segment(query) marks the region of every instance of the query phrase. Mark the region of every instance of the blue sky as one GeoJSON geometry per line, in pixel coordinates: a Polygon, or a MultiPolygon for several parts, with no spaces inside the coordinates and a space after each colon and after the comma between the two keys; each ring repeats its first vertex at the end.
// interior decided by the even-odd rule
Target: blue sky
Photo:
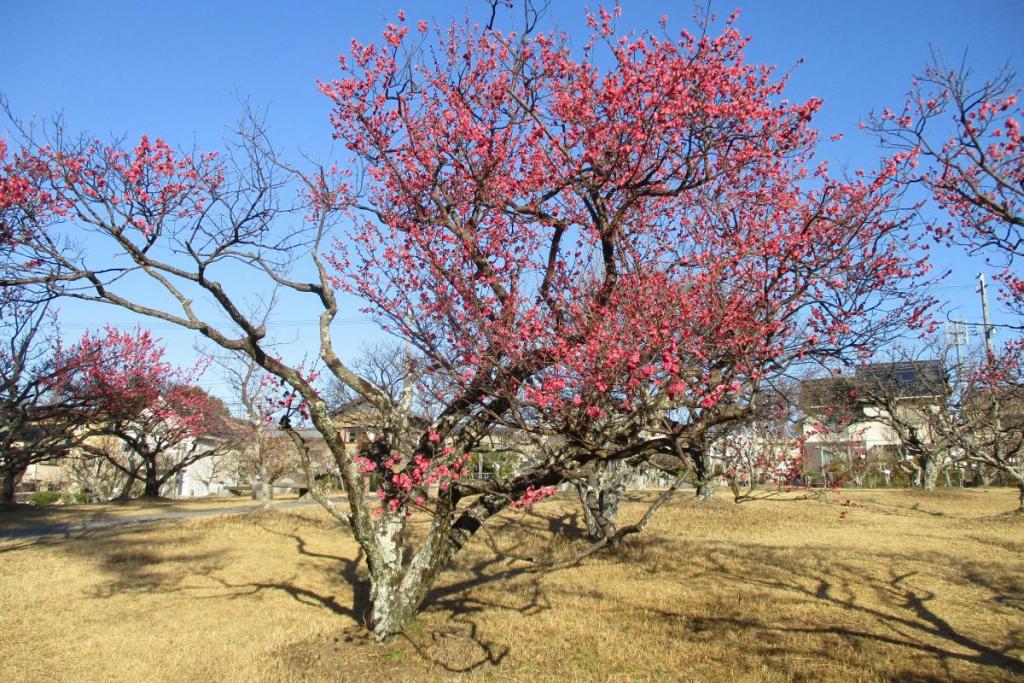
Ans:
{"type": "MultiPolygon", "coordinates": [[[[484,2],[302,2],[215,0],[188,2],[5,0],[0,5],[0,89],[20,117],[48,116],[61,111],[70,130],[87,130],[99,136],[148,133],[179,143],[214,149],[239,112],[236,93],[267,109],[272,137],[279,146],[324,157],[331,147],[327,100],[315,91],[315,79],[334,77],[336,58],[352,38],[372,40],[401,7],[412,22],[422,18],[446,23],[453,15],[480,14],[484,2]]],[[[856,124],[870,109],[900,105],[913,73],[921,69],[933,47],[954,63],[964,55],[982,77],[1007,64],[1018,71],[1024,60],[1019,34],[1024,26],[1024,0],[849,1],[762,0],[740,4],[716,2],[714,9],[723,15],[740,6],[739,30],[753,37],[747,61],[771,63],[786,71],[803,58],[805,62],[794,70],[788,94],[792,100],[820,96],[826,103],[815,125],[826,134],[845,132],[844,141],[825,145],[821,153],[840,167],[870,166],[879,155],[873,140],[857,132],[856,124]]],[[[956,252],[939,255],[955,272],[938,292],[970,322],[981,318],[973,279],[983,265],[956,252]]],[[[669,14],[671,28],[691,26],[692,3],[624,0],[622,26],[652,29],[661,15],[669,14]]],[[[126,324],[131,319],[119,310],[77,308],[64,313],[64,323],[70,335],[108,319],[126,324]]],[[[582,2],[552,0],[547,19],[580,36],[583,25],[582,2]]],[[[157,325],[154,329],[167,340],[177,361],[191,357],[191,340],[186,333],[157,325]]],[[[376,336],[370,324],[349,325],[340,346],[344,356],[354,352],[360,341],[376,336]]],[[[312,317],[299,310],[282,315],[281,333],[297,338],[314,330],[300,321],[312,317]]]]}

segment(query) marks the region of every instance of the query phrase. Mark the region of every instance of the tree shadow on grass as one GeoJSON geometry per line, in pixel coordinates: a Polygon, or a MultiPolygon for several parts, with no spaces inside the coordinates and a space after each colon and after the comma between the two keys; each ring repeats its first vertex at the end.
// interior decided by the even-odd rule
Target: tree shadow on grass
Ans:
{"type": "Polygon", "coordinates": [[[486,638],[475,620],[462,616],[453,616],[445,627],[433,629],[412,629],[401,634],[400,638],[410,646],[421,659],[449,673],[468,673],[487,666],[498,667],[510,652],[508,647],[497,645],[486,638]]]}
{"type": "Polygon", "coordinates": [[[467,673],[487,666],[496,667],[512,652],[510,647],[497,645],[488,639],[478,619],[486,612],[505,611],[532,616],[552,608],[539,575],[532,566],[520,564],[494,550],[499,544],[504,552],[517,555],[531,553],[550,530],[567,531],[577,520],[575,514],[556,517],[529,515],[530,523],[523,524],[523,518],[499,518],[488,531],[492,545],[486,550],[480,547],[457,556],[445,571],[447,580],[435,585],[427,594],[422,604],[422,613],[442,615],[445,623],[444,627],[428,629],[420,625],[401,635],[420,657],[448,673],[467,673]],[[496,597],[489,597],[482,589],[493,584],[503,584],[510,588],[496,597]]]}
{"type": "Polygon", "coordinates": [[[341,565],[341,572],[331,572],[332,576],[340,576],[345,584],[351,587],[352,593],[351,607],[337,602],[333,596],[325,596],[308,589],[302,588],[290,582],[256,583],[243,584],[242,589],[253,588],[258,592],[266,590],[282,590],[297,601],[304,604],[320,604],[336,614],[351,618],[359,625],[366,627],[371,606],[369,581],[362,567],[365,557],[361,548],[353,559],[335,555],[316,552],[310,549],[307,541],[297,532],[274,529],[270,525],[254,519],[256,525],[268,533],[289,539],[295,543],[296,550],[299,554],[309,558],[327,560],[341,565]]]}
{"type": "Polygon", "coordinates": [[[994,538],[977,535],[970,536],[971,540],[982,544],[1024,556],[1024,542],[1019,542],[1001,538],[994,538]]]}
{"type": "MultiPolygon", "coordinates": [[[[59,543],[60,550],[91,562],[108,578],[89,590],[92,596],[102,599],[131,594],[197,591],[200,587],[187,585],[190,579],[197,576],[208,576],[225,567],[226,559],[222,554],[210,551],[199,552],[169,535],[152,534],[153,529],[142,526],[127,528],[97,530],[73,535],[59,543]]],[[[57,539],[46,542],[57,545],[57,539]]],[[[32,546],[40,545],[42,541],[36,541],[32,546]]]]}
{"type": "MultiPolygon", "coordinates": [[[[107,577],[88,592],[91,596],[102,599],[133,594],[159,594],[186,593],[194,600],[245,600],[263,594],[284,594],[299,605],[328,611],[351,622],[340,630],[346,634],[345,643],[365,646],[371,654],[382,649],[369,630],[370,592],[362,550],[350,558],[316,549],[304,529],[310,526],[321,526],[320,521],[276,513],[255,513],[234,519],[231,523],[255,526],[261,533],[291,541],[297,554],[309,560],[299,573],[273,580],[240,580],[228,572],[231,559],[218,551],[199,552],[169,528],[136,527],[98,530],[77,534],[69,538],[36,539],[28,545],[53,544],[61,551],[91,560],[107,577]],[[326,575],[329,584],[351,589],[350,599],[343,599],[336,593],[318,587],[326,575]]],[[[473,586],[501,579],[507,572],[490,573],[498,565],[492,558],[475,564],[473,578],[439,590],[426,600],[431,609],[452,614],[446,626],[438,629],[416,628],[400,638],[420,658],[450,673],[468,672],[483,666],[497,666],[509,652],[486,640],[470,615],[500,605],[473,598],[473,586]]],[[[310,642],[296,644],[313,652],[330,644],[310,642]]],[[[342,658],[352,655],[349,648],[336,654],[342,658]]],[[[527,602],[539,602],[537,591],[527,602]]],[[[290,662],[294,654],[281,653],[290,662]]],[[[531,610],[530,604],[523,604],[522,610],[531,610]]]]}
{"type": "Polygon", "coordinates": [[[112,532],[110,527],[102,529],[71,529],[45,536],[36,536],[18,537],[12,540],[0,539],[0,555],[32,548],[38,548],[62,545],[68,541],[77,540],[86,540],[92,538],[101,538],[112,532]]]}
{"type": "MultiPolygon", "coordinates": [[[[456,565],[458,571],[470,571],[471,578],[436,588],[429,593],[423,604],[424,611],[442,612],[447,615],[445,627],[431,628],[420,622],[398,637],[422,660],[449,673],[467,673],[485,666],[498,666],[509,652],[508,648],[500,648],[484,638],[472,615],[488,609],[507,608],[527,612],[544,608],[538,583],[524,604],[513,608],[473,596],[473,588],[492,582],[510,578],[522,573],[522,569],[502,570],[493,557],[470,565],[456,565]]],[[[340,642],[365,648],[377,653],[394,645],[378,643],[369,628],[370,588],[364,567],[364,555],[361,550],[354,559],[313,551],[299,532],[276,529],[267,524],[256,522],[265,532],[293,540],[298,553],[307,557],[341,563],[343,568],[338,574],[352,589],[352,605],[340,603],[332,596],[322,594],[299,585],[297,576],[284,581],[231,583],[218,579],[222,586],[229,590],[228,599],[236,599],[270,591],[282,591],[301,604],[321,607],[353,621],[352,627],[341,629],[342,635],[298,644],[298,650],[286,655],[289,660],[296,659],[296,652],[316,650],[317,666],[326,666],[336,658],[345,659],[347,650],[339,651],[335,644],[340,642]]]]}
{"type": "MultiPolygon", "coordinates": [[[[675,536],[648,533],[585,562],[622,563],[625,578],[637,574],[693,586],[713,600],[733,599],[757,606],[757,612],[735,608],[668,609],[662,604],[644,608],[687,640],[720,642],[724,666],[730,656],[729,640],[740,632],[747,658],[776,663],[797,677],[802,662],[829,663],[835,656],[828,645],[839,641],[859,655],[850,663],[858,674],[916,680],[964,677],[962,666],[979,667],[970,673],[987,678],[1024,676],[1024,629],[1009,629],[997,637],[980,635],[954,611],[936,581],[966,588],[962,596],[988,596],[971,607],[971,619],[991,609],[1006,623],[1020,623],[1024,586],[1010,566],[957,558],[945,552],[863,553],[718,541],[693,541],[675,536]],[[923,671],[877,669],[869,643],[901,660],[921,661],[923,671]],[[809,605],[826,611],[801,610],[809,605]],[[936,665],[941,673],[927,673],[936,665]]],[[[157,592],[194,591],[197,598],[236,600],[267,593],[281,593],[302,605],[351,619],[344,642],[326,660],[342,667],[353,643],[364,645],[373,658],[386,656],[365,629],[370,594],[360,554],[352,558],[314,550],[302,526],[287,526],[255,517],[237,521],[293,542],[297,553],[311,560],[301,573],[282,580],[232,580],[222,575],[226,558],[210,552],[198,558],[173,534],[154,538],[148,529],[117,530],[69,546],[97,559],[112,578],[96,593],[100,598],[133,591],[157,592]],[[343,600],[310,582],[310,572],[321,572],[352,589],[352,600],[343,600]],[[184,577],[201,573],[220,589],[184,584],[184,577]]],[[[615,603],[624,631],[632,628],[631,616],[641,604],[638,597],[618,597],[601,586],[559,585],[531,567],[509,561],[477,541],[452,564],[424,602],[425,618],[397,641],[425,662],[450,674],[500,666],[514,645],[497,643],[489,634],[484,615],[505,611],[534,616],[552,608],[556,597],[568,591],[587,596],[597,609],[615,603]]],[[[558,513],[497,520],[493,530],[505,551],[529,555],[551,542],[551,531],[579,523],[575,515],[558,513]]],[[[319,636],[302,645],[320,656],[331,644],[319,636]]]]}
{"type": "MultiPolygon", "coordinates": [[[[690,618],[690,628],[693,632],[709,634],[737,631],[755,631],[750,640],[768,656],[781,654],[773,650],[776,635],[793,634],[819,638],[832,635],[856,647],[858,642],[873,642],[933,658],[951,679],[960,677],[949,667],[956,662],[984,667],[986,671],[1012,676],[1024,675],[1024,663],[1017,654],[1024,652],[1024,628],[1007,630],[999,642],[973,635],[943,615],[937,603],[941,593],[923,587],[919,571],[897,569],[902,566],[929,564],[946,567],[954,584],[989,592],[989,603],[1020,611],[1022,583],[1012,574],[1006,574],[969,562],[954,563],[949,555],[936,553],[899,555],[878,553],[867,563],[846,561],[835,555],[812,551],[798,552],[766,546],[735,547],[716,544],[710,548],[691,546],[694,554],[709,578],[729,584],[761,601],[758,611],[769,618],[758,618],[737,614],[690,618]],[[828,607],[843,623],[804,623],[786,614],[788,604],[794,601],[828,607]]],[[[1015,616],[1006,611],[1004,616],[1011,621],[1015,616]]]]}
{"type": "MultiPolygon", "coordinates": [[[[553,609],[552,596],[567,593],[565,587],[557,587],[548,579],[575,564],[553,568],[522,562],[519,558],[564,554],[578,542],[586,542],[587,535],[578,510],[570,513],[556,514],[534,511],[492,519],[490,525],[474,542],[474,547],[457,556],[445,571],[446,579],[429,591],[423,603],[423,614],[443,616],[446,626],[427,631],[419,626],[403,635],[421,657],[450,673],[465,673],[486,666],[497,666],[513,651],[509,645],[498,646],[488,641],[486,630],[482,624],[489,614],[507,612],[532,617],[553,609]],[[467,648],[450,648],[451,639],[472,642],[478,651],[471,661],[457,660],[467,648]],[[502,590],[485,590],[497,584],[502,590]]],[[[626,546],[605,549],[600,557],[617,558],[626,546]]],[[[659,547],[664,539],[647,535],[642,542],[649,547],[659,547]]]]}
{"type": "MultiPolygon", "coordinates": [[[[687,623],[690,636],[722,641],[724,650],[732,634],[746,632],[744,647],[752,643],[755,657],[788,666],[795,662],[814,660],[827,667],[834,663],[826,641],[838,638],[856,653],[865,651],[863,644],[872,643],[902,660],[909,655],[937,666],[943,678],[963,678],[963,666],[977,667],[972,674],[986,679],[1024,676],[1024,621],[1024,581],[1018,558],[1006,557],[1000,563],[984,553],[964,559],[946,551],[865,552],[710,541],[694,541],[676,536],[648,534],[628,541],[609,552],[587,561],[621,561],[625,573],[642,573],[693,587],[716,601],[739,595],[757,610],[738,610],[727,604],[720,610],[706,609],[688,615],[658,608],[641,610],[654,612],[664,624],[687,623]],[[1006,624],[1001,633],[992,624],[992,617],[1006,624]],[[786,633],[799,638],[779,638],[786,633]],[[792,609],[801,604],[810,609],[792,609]]],[[[606,601],[619,601],[622,615],[638,609],[637,603],[615,598],[616,590],[592,589],[594,609],[601,609],[606,601]]],[[[906,669],[895,673],[902,680],[933,680],[929,674],[906,669]]],[[[848,665],[876,674],[875,664],[855,656],[848,665]]],[[[913,506],[895,514],[933,514],[913,506]]],[[[998,546],[1013,553],[1017,545],[1000,542],[998,546]]],[[[562,519],[551,519],[551,530],[562,527],[562,519]]],[[[723,666],[732,667],[727,655],[723,656],[723,666]]]]}
{"type": "Polygon", "coordinates": [[[556,516],[546,517],[548,532],[555,536],[560,536],[570,540],[581,540],[588,537],[587,531],[581,519],[581,514],[579,509],[570,513],[566,513],[556,516]]]}

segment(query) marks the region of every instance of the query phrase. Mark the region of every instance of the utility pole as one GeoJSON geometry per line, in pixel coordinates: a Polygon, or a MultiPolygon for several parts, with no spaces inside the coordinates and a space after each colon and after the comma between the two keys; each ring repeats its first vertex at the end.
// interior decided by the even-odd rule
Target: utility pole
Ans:
{"type": "MultiPolygon", "coordinates": [[[[995,356],[993,337],[993,328],[991,323],[988,305],[987,288],[984,273],[979,273],[978,277],[979,281],[978,291],[981,297],[985,342],[989,367],[989,371],[994,370],[995,356]]],[[[992,414],[994,430],[993,439],[993,456],[996,462],[1002,462],[1001,444],[1002,428],[999,395],[999,387],[993,387],[993,393],[992,414]]]]}
{"type": "Polygon", "coordinates": [[[984,328],[984,337],[988,356],[990,361],[994,358],[993,327],[991,323],[988,304],[987,286],[984,273],[978,273],[979,287],[975,290],[980,293],[984,328]]]}
{"type": "MultiPolygon", "coordinates": [[[[946,399],[947,404],[946,408],[951,408],[950,403],[962,405],[964,398],[963,363],[961,349],[969,344],[969,330],[965,321],[959,320],[951,320],[946,324],[947,356],[949,346],[953,346],[955,350],[956,363],[954,371],[954,380],[952,388],[952,395],[946,399]]],[[[963,469],[957,468],[960,475],[960,486],[963,487],[963,469]]],[[[885,473],[887,484],[889,486],[889,475],[887,470],[885,473]]]]}
{"type": "Polygon", "coordinates": [[[956,357],[954,389],[958,395],[962,385],[962,357],[961,348],[968,346],[968,338],[969,334],[966,322],[959,320],[950,320],[946,325],[946,330],[947,352],[949,346],[954,346],[956,357]]]}

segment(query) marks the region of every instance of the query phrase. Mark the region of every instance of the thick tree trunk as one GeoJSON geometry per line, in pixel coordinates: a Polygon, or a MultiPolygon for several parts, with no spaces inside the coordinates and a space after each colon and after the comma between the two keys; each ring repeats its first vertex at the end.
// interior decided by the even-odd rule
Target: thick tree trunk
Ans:
{"type": "MultiPolygon", "coordinates": [[[[367,499],[366,478],[359,471],[354,460],[348,456],[346,446],[323,401],[314,400],[309,402],[312,418],[334,456],[349,503],[347,513],[336,509],[324,495],[317,501],[335,517],[346,522],[365,556],[370,585],[368,609],[364,613],[369,619],[368,626],[379,640],[385,640],[409,627],[440,572],[491,516],[500,512],[510,504],[507,495],[487,494],[478,497],[470,507],[456,516],[455,506],[458,500],[450,489],[438,495],[432,521],[417,550],[404,537],[407,509],[400,506],[395,510],[386,502],[380,510],[367,499]]],[[[308,447],[294,431],[287,431],[303,460],[307,475],[311,477],[308,447]]]]}
{"type": "Polygon", "coordinates": [[[156,462],[148,459],[145,463],[144,489],[142,497],[147,498],[155,498],[160,496],[160,482],[157,476],[156,462]]]}
{"type": "Polygon", "coordinates": [[[11,504],[15,503],[15,492],[17,484],[25,469],[17,470],[10,470],[4,469],[0,475],[0,503],[7,504],[11,504]]]}
{"type": "Polygon", "coordinates": [[[936,482],[938,473],[936,465],[933,458],[926,456],[919,459],[921,468],[920,475],[921,487],[926,491],[931,491],[935,489],[936,482]]]}
{"type": "Polygon", "coordinates": [[[695,499],[700,502],[705,502],[713,500],[715,495],[715,490],[714,481],[712,477],[704,479],[698,479],[696,488],[695,499]]]}
{"type": "Polygon", "coordinates": [[[398,593],[399,589],[392,581],[371,581],[371,627],[377,639],[382,641],[400,633],[411,625],[415,615],[416,610],[407,599],[398,593]]]}
{"type": "MultiPolygon", "coordinates": [[[[379,641],[401,632],[409,625],[416,606],[411,604],[410,597],[402,585],[403,552],[399,537],[405,522],[399,515],[386,515],[377,523],[378,557],[368,556],[367,561],[370,577],[370,600],[371,604],[370,625],[379,641]]],[[[428,533],[427,544],[431,540],[428,533]]]]}
{"type": "Polygon", "coordinates": [[[605,537],[606,533],[614,534],[616,527],[617,515],[625,486],[619,483],[603,488],[592,487],[587,482],[578,482],[576,486],[581,502],[587,532],[591,540],[599,540],[605,537]]]}
{"type": "Polygon", "coordinates": [[[1019,500],[1018,511],[1019,514],[1024,514],[1024,480],[1020,480],[1017,485],[1018,485],[1019,500]]]}
{"type": "Polygon", "coordinates": [[[273,498],[273,484],[267,466],[260,466],[260,473],[259,500],[261,509],[267,509],[271,507],[273,498]]]}
{"type": "Polygon", "coordinates": [[[601,514],[610,524],[614,528],[616,525],[617,515],[623,494],[625,490],[625,481],[616,481],[615,483],[605,488],[600,492],[598,504],[601,514]]]}
{"type": "Polygon", "coordinates": [[[700,502],[706,502],[714,499],[715,492],[714,479],[710,455],[705,448],[693,452],[692,456],[696,478],[696,488],[695,499],[700,502]]]}
{"type": "Polygon", "coordinates": [[[442,502],[419,547],[410,558],[402,537],[405,521],[405,511],[401,509],[376,521],[373,543],[360,543],[366,553],[370,577],[370,626],[378,640],[384,640],[403,631],[410,626],[441,571],[483,525],[487,519],[505,508],[509,502],[505,496],[484,495],[472,506],[453,519],[454,511],[442,502]]]}
{"type": "Polygon", "coordinates": [[[590,539],[596,541],[615,533],[617,516],[622,497],[625,491],[628,474],[623,468],[621,462],[609,462],[599,467],[598,471],[587,480],[579,480],[574,483],[580,499],[587,531],[590,539]]]}

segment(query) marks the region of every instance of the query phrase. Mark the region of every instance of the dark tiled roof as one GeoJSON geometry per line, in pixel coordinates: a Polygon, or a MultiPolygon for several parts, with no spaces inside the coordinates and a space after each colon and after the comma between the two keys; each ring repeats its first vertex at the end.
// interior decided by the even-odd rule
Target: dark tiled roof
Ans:
{"type": "Polygon", "coordinates": [[[800,406],[805,410],[824,407],[845,407],[853,404],[856,394],[855,379],[850,377],[839,376],[827,378],[808,380],[801,383],[800,394],[800,406]]]}
{"type": "Polygon", "coordinates": [[[858,385],[864,393],[906,398],[936,396],[948,394],[947,376],[944,364],[939,359],[907,362],[870,364],[858,368],[856,375],[858,385]]]}
{"type": "Polygon", "coordinates": [[[871,396],[881,396],[901,398],[919,398],[939,396],[949,393],[945,365],[940,360],[924,360],[892,363],[878,363],[861,366],[853,376],[839,376],[804,381],[801,385],[801,406],[805,409],[828,407],[849,407],[858,402],[869,401],[871,396]]]}

